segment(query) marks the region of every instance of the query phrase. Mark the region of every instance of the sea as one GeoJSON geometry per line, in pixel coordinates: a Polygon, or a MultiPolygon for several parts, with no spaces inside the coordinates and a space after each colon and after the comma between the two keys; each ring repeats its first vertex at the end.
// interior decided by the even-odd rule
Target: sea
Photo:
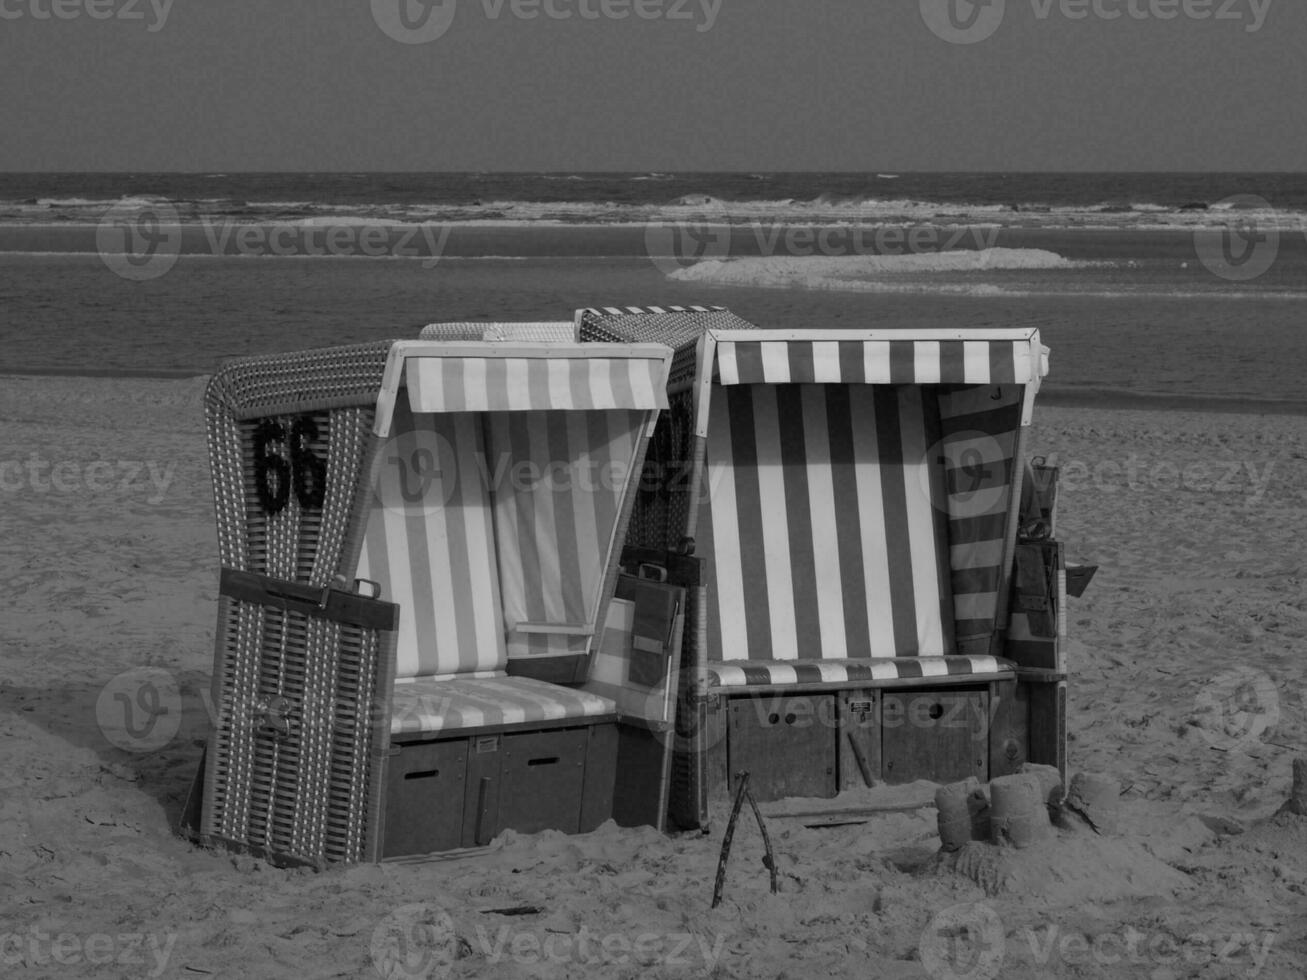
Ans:
{"type": "Polygon", "coordinates": [[[414,335],[429,321],[568,320],[584,306],[723,305],[762,327],[1038,327],[1052,355],[1047,397],[1072,402],[1307,414],[1307,174],[881,173],[420,173],[0,174],[0,373],[173,377],[209,374],[227,357],[414,335]]]}

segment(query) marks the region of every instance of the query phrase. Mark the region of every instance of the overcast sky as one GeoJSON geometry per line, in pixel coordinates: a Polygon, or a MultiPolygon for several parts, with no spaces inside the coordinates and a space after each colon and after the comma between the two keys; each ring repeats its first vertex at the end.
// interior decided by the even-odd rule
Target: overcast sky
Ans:
{"type": "Polygon", "coordinates": [[[1306,170],[1307,162],[1307,2],[1289,0],[992,0],[987,8],[964,0],[538,0],[166,0],[0,0],[0,170],[1024,170],[1306,170]]]}

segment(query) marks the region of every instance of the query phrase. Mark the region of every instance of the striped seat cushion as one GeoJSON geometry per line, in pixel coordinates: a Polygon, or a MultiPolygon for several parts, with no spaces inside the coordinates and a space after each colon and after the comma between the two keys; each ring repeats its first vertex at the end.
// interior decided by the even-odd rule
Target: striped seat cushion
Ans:
{"type": "Polygon", "coordinates": [[[395,685],[391,725],[391,735],[432,733],[510,725],[527,725],[575,719],[594,719],[616,713],[616,705],[612,700],[586,691],[564,687],[525,677],[500,676],[485,678],[461,677],[449,680],[422,679],[395,685]]]}
{"type": "Polygon", "coordinates": [[[815,660],[763,661],[707,664],[705,675],[700,679],[701,694],[720,689],[756,686],[783,687],[805,685],[844,686],[863,682],[874,683],[895,680],[967,675],[990,677],[1009,674],[1013,669],[1011,662],[992,656],[903,657],[853,660],[815,660]]]}

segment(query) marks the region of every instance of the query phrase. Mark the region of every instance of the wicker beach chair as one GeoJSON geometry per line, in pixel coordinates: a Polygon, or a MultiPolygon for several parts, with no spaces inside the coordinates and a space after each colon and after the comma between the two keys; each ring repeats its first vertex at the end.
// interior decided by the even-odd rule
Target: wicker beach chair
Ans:
{"type": "Polygon", "coordinates": [[[486,844],[503,829],[587,831],[607,819],[662,826],[668,773],[651,768],[670,741],[683,601],[679,589],[619,572],[617,561],[650,433],[665,400],[668,348],[655,345],[484,342],[408,341],[245,359],[224,366],[209,387],[207,410],[223,573],[213,684],[220,710],[206,751],[198,837],[285,863],[326,864],[413,855],[486,844]]]}
{"type": "MultiPolygon", "coordinates": [[[[750,789],[760,798],[827,797],[875,783],[998,777],[1028,761],[1065,767],[1064,571],[1061,548],[1048,532],[1028,541],[1017,530],[1039,522],[1020,510],[1025,432],[1048,358],[1036,330],[846,330],[762,331],[721,308],[591,309],[576,314],[581,341],[663,342],[674,348],[668,411],[655,434],[627,540],[627,560],[657,562],[661,554],[703,558],[704,581],[691,592],[672,814],[681,826],[707,826],[710,802],[726,798],[732,772],[751,771],[750,789]]],[[[1053,502],[1043,493],[1028,496],[1050,513],[1053,502]]]]}

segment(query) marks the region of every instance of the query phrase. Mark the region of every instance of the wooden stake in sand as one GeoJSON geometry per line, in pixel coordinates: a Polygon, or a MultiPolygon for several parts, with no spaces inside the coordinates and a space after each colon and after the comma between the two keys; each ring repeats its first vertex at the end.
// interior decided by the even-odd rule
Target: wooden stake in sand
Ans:
{"type": "Polygon", "coordinates": [[[1293,774],[1293,783],[1290,798],[1282,806],[1278,812],[1294,814],[1300,816],[1307,816],[1307,757],[1301,757],[1293,760],[1292,766],[1293,774]]]}
{"type": "Polygon", "coordinates": [[[748,789],[749,772],[745,771],[739,774],[739,783],[735,796],[731,813],[724,836],[720,853],[711,908],[717,908],[722,901],[727,865],[736,825],[744,800],[747,798],[758,824],[764,844],[765,851],[763,863],[769,869],[771,894],[776,894],[778,890],[777,869],[768,831],[758,806],[748,789]]]}

